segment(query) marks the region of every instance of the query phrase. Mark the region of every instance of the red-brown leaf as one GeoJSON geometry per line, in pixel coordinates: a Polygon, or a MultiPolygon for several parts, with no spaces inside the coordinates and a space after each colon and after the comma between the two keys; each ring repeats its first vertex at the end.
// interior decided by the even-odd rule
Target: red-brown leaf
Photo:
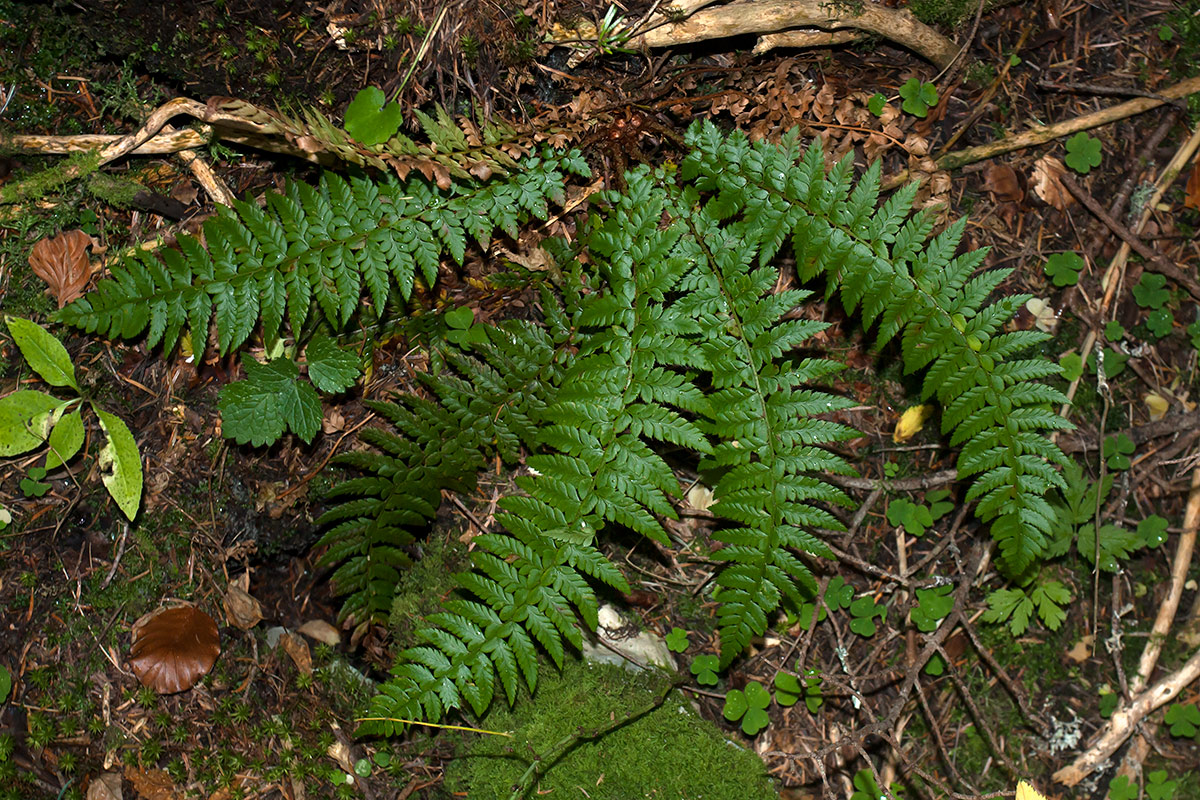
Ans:
{"type": "Polygon", "coordinates": [[[187,690],[210,669],[220,653],[219,636],[216,623],[209,615],[193,607],[185,606],[161,610],[139,620],[134,626],[130,665],[142,684],[161,694],[170,694],[187,690]]]}
{"type": "Polygon", "coordinates": [[[1200,157],[1196,157],[1186,185],[1184,205],[1187,208],[1200,209],[1200,157]]]}
{"type": "Polygon", "coordinates": [[[50,292],[54,294],[60,308],[82,295],[92,273],[87,248],[94,244],[92,238],[81,230],[65,231],[56,237],[42,239],[33,246],[29,261],[33,272],[49,284],[50,292]]]}

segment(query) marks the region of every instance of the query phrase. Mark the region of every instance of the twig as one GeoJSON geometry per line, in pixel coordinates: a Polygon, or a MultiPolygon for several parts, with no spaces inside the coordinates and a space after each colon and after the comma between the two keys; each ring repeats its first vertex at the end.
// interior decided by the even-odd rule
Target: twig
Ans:
{"type": "MultiPolygon", "coordinates": [[[[1078,132],[1092,129],[1154,109],[1169,101],[1180,99],[1200,91],[1200,77],[1193,77],[1167,88],[1160,93],[1161,99],[1139,98],[1088,114],[1048,125],[1035,126],[1021,133],[1005,137],[995,141],[945,154],[934,160],[940,170],[950,170],[1006,153],[1049,142],[1078,132]]],[[[910,181],[909,171],[905,169],[887,178],[882,185],[883,190],[891,190],[910,181]]]]}
{"type": "Polygon", "coordinates": [[[1161,652],[1172,619],[1178,606],[1186,574],[1191,561],[1200,520],[1200,468],[1193,473],[1192,487],[1187,506],[1183,531],[1177,549],[1167,596],[1161,606],[1131,686],[1135,697],[1115,711],[1101,736],[1069,765],[1054,773],[1053,779],[1070,787],[1078,784],[1113,754],[1134,731],[1141,720],[1173,698],[1200,675],[1200,650],[1193,654],[1181,668],[1149,689],[1144,688],[1161,652]]]}
{"type": "Polygon", "coordinates": [[[1145,259],[1149,268],[1171,279],[1186,289],[1196,300],[1200,300],[1200,283],[1168,260],[1160,253],[1143,243],[1135,234],[1105,211],[1094,198],[1069,175],[1063,172],[1058,179],[1079,202],[1101,221],[1129,247],[1145,259]]]}
{"type": "MultiPolygon", "coordinates": [[[[1134,231],[1140,231],[1148,220],[1153,210],[1168,188],[1174,183],[1200,146],[1200,126],[1178,150],[1156,180],[1154,193],[1145,205],[1134,231]]],[[[1131,249],[1128,245],[1123,243],[1105,271],[1101,284],[1105,291],[1100,307],[1100,316],[1104,315],[1112,303],[1117,285],[1122,281],[1116,279],[1122,272],[1131,249]]],[[[1080,353],[1086,358],[1098,340],[1098,328],[1094,326],[1087,334],[1080,353]]],[[[1082,376],[1072,381],[1066,393],[1068,400],[1060,409],[1060,415],[1065,417],[1070,409],[1070,401],[1074,396],[1082,376]]],[[[1195,83],[1196,90],[1200,90],[1200,77],[1183,83],[1195,83]]],[[[1145,100],[1131,102],[1150,102],[1145,100]]]]}

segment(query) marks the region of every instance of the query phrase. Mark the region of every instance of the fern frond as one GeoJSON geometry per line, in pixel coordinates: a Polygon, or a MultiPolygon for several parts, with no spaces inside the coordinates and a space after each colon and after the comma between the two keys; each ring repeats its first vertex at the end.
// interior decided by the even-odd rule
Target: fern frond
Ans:
{"type": "MultiPolygon", "coordinates": [[[[848,311],[861,308],[865,321],[876,325],[880,344],[900,334],[906,370],[926,369],[925,396],[934,396],[949,409],[943,424],[964,447],[959,460],[960,474],[980,474],[980,518],[991,520],[1006,572],[1019,575],[1038,555],[1048,529],[1039,494],[1062,481],[1052,467],[1063,461],[1060,451],[1039,432],[1066,426],[1055,415],[1034,411],[1041,405],[1066,399],[1050,388],[1027,389],[1029,382],[1058,373],[1056,365],[1034,360],[1003,362],[1042,339],[1036,332],[1000,333],[1025,298],[1013,295],[986,306],[987,298],[1009,274],[1005,269],[976,274],[987,250],[955,255],[966,223],[957,223],[931,239],[932,221],[924,214],[909,215],[916,184],[903,188],[874,211],[880,168],[873,164],[857,187],[849,192],[849,161],[844,161],[826,175],[819,143],[815,140],[798,163],[779,164],[780,154],[794,154],[793,139],[777,147],[765,142],[750,144],[740,132],[725,136],[708,123],[691,128],[687,137],[694,150],[681,166],[680,175],[716,197],[701,209],[709,226],[726,225],[737,229],[742,241],[774,247],[780,225],[787,223],[801,279],[826,274],[830,291],[838,290],[848,311]]],[[[723,365],[720,378],[732,378],[731,368],[723,365]]],[[[730,250],[730,241],[713,245],[730,250]]]]}
{"type": "Polygon", "coordinates": [[[285,320],[298,335],[313,316],[311,305],[335,331],[345,329],[365,291],[380,312],[395,287],[406,301],[418,280],[432,286],[443,251],[461,263],[468,237],[487,245],[497,227],[515,238],[522,219],[548,217],[548,201],[563,201],[565,175],[587,171],[577,152],[563,156],[530,157],[508,178],[440,188],[422,179],[373,181],[364,177],[343,178],[327,172],[316,187],[291,182],[284,193],[268,193],[265,208],[239,201],[233,209],[218,207],[218,215],[204,224],[205,249],[194,236],[180,235],[178,251],[165,250],[158,256],[143,253],[119,266],[96,289],[58,312],[59,321],[108,336],[130,338],[148,330],[147,345],[172,350],[186,326],[197,344],[207,341],[209,322],[215,318],[219,350],[223,355],[245,343],[261,319],[264,338],[273,339],[285,320]]]}

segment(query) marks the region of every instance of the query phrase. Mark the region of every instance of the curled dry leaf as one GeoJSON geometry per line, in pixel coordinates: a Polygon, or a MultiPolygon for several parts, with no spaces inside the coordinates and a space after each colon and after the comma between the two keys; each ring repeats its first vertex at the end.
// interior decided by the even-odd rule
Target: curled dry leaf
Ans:
{"type": "Polygon", "coordinates": [[[1074,199],[1061,181],[1061,177],[1065,172],[1065,168],[1061,161],[1050,156],[1044,156],[1035,163],[1030,182],[1034,192],[1042,201],[1060,211],[1064,210],[1069,206],[1074,203],[1074,199]]]}
{"type": "Polygon", "coordinates": [[[153,612],[139,619],[133,629],[133,643],[130,655],[130,665],[142,684],[161,694],[170,694],[187,690],[211,668],[220,652],[219,635],[216,623],[209,615],[191,606],[182,606],[153,612]]]}
{"type": "Polygon", "coordinates": [[[92,237],[80,230],[65,231],[56,237],[42,239],[34,245],[28,260],[34,273],[48,283],[50,292],[54,294],[60,308],[81,296],[93,272],[87,252],[88,247],[94,245],[92,237]]]}
{"type": "Polygon", "coordinates": [[[301,675],[311,675],[313,671],[311,654],[307,642],[299,636],[286,631],[280,638],[279,643],[294,663],[301,675]]]}
{"type": "Polygon", "coordinates": [[[241,587],[231,583],[223,599],[223,605],[227,622],[243,630],[248,630],[258,624],[263,618],[261,604],[241,587]]]}

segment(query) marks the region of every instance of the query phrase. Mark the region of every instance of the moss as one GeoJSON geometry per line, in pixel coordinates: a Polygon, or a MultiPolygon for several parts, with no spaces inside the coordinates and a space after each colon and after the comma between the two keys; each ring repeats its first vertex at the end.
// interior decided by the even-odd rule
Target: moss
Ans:
{"type": "Polygon", "coordinates": [[[401,645],[413,644],[417,627],[426,616],[441,611],[441,600],[457,586],[453,574],[469,568],[467,548],[449,534],[432,536],[420,546],[420,557],[410,566],[402,571],[397,585],[389,622],[394,636],[401,645]]]}
{"type": "MultiPolygon", "coordinates": [[[[674,690],[659,707],[592,740],[581,740],[551,764],[527,797],[545,796],[622,800],[641,798],[678,798],[714,800],[751,800],[776,797],[761,760],[754,753],[725,739],[713,725],[700,718],[683,695],[674,690]]],[[[520,698],[512,711],[500,700],[478,724],[485,729],[514,732],[512,737],[480,736],[447,768],[446,789],[467,792],[474,799],[507,798],[531,764],[535,753],[543,756],[581,729],[588,731],[607,726],[613,715],[644,707],[664,688],[660,674],[631,674],[620,667],[572,661],[558,674],[543,670],[535,699],[520,698]]]]}

